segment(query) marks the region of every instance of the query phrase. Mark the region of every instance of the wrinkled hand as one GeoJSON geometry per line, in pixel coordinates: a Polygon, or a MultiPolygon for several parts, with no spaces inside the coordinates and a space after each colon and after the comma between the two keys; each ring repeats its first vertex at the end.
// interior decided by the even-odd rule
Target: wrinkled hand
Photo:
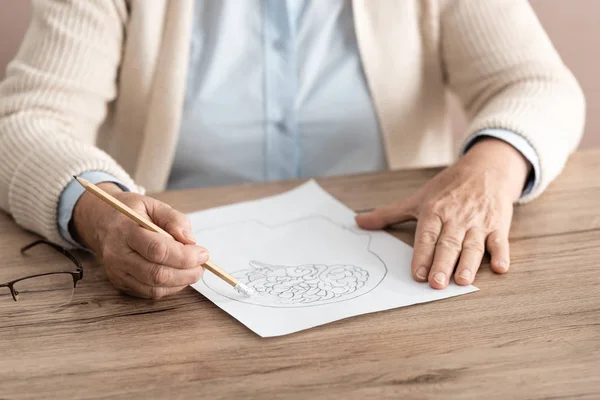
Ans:
{"type": "Polygon", "coordinates": [[[196,245],[187,216],[159,201],[152,198],[133,193],[125,193],[112,183],[101,183],[100,187],[142,215],[148,217],[155,223],[173,236],[177,241],[145,229],[88,193],[84,194],[76,204],[73,215],[73,221],[80,241],[93,251],[104,265],[106,273],[116,288],[126,293],[139,297],[157,299],[175,293],[200,280],[203,272],[201,264],[207,261],[209,256],[206,250],[196,245]]]}
{"type": "Polygon", "coordinates": [[[492,270],[498,273],[506,273],[510,266],[509,243],[508,239],[513,212],[513,205],[520,197],[530,166],[523,156],[509,144],[493,138],[486,138],[479,141],[455,164],[441,172],[408,199],[394,203],[356,217],[358,225],[365,229],[380,229],[386,226],[411,220],[418,220],[415,238],[413,259],[411,265],[413,277],[418,281],[428,281],[432,288],[441,289],[446,288],[456,266],[455,282],[460,285],[468,285],[472,283],[479,268],[486,249],[490,252],[492,270]]]}

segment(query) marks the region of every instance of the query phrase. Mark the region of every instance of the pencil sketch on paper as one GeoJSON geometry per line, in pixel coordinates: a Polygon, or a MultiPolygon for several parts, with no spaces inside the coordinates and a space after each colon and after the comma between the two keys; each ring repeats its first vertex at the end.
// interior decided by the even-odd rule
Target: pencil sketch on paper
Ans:
{"type": "Polygon", "coordinates": [[[365,286],[369,278],[369,273],[365,269],[352,265],[334,265],[312,264],[293,266],[287,266],[271,265],[251,260],[250,265],[251,269],[239,271],[233,274],[237,279],[255,290],[259,295],[269,297],[273,303],[283,306],[292,305],[311,305],[333,300],[341,300],[355,293],[365,286]]]}
{"type": "MultiPolygon", "coordinates": [[[[245,303],[275,308],[318,306],[353,299],[368,293],[377,287],[387,273],[387,267],[381,258],[371,248],[371,234],[339,225],[327,218],[319,215],[313,215],[274,226],[269,226],[257,220],[245,221],[233,224],[236,229],[229,229],[221,235],[231,242],[236,240],[234,235],[244,236],[243,241],[246,248],[264,248],[261,243],[274,243],[274,240],[281,240],[281,247],[288,243],[296,244],[287,246],[285,259],[294,261],[283,262],[280,257],[270,262],[253,260],[250,256],[243,262],[247,267],[230,273],[240,281],[253,289],[258,293],[250,298],[234,297],[229,290],[225,291],[219,290],[218,281],[203,278],[204,284],[214,291],[233,300],[245,303]],[[336,243],[344,243],[344,248],[338,248],[322,241],[314,232],[328,233],[324,237],[336,237],[336,243]],[[298,262],[305,254],[319,253],[313,256],[320,262],[298,262]],[[286,241],[285,237],[294,238],[293,242],[286,241]],[[303,243],[300,249],[298,243],[303,243]]],[[[269,259],[271,254],[253,254],[264,259],[269,259]]],[[[204,228],[203,232],[213,230],[204,228]]],[[[213,228],[220,231],[223,227],[213,228]]]]}

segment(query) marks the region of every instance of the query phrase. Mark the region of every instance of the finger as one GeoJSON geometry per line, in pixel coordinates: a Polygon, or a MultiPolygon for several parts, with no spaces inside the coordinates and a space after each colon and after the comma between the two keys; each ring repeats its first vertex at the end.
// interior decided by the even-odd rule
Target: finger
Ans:
{"type": "Polygon", "coordinates": [[[381,229],[389,225],[400,223],[412,220],[416,220],[416,217],[412,201],[408,200],[393,203],[376,209],[372,211],[360,214],[355,217],[358,226],[364,229],[372,230],[381,229]]]}
{"type": "Polygon", "coordinates": [[[185,244],[195,244],[196,241],[192,232],[192,227],[189,218],[184,214],[174,209],[166,204],[154,199],[146,197],[145,200],[146,208],[149,216],[156,224],[169,233],[178,241],[185,244]]]}
{"type": "Polygon", "coordinates": [[[194,268],[208,261],[209,255],[206,249],[199,246],[188,244],[183,244],[162,235],[158,233],[152,232],[141,227],[134,227],[126,237],[127,245],[145,259],[152,263],[183,269],[194,268]]]}
{"type": "Polygon", "coordinates": [[[487,248],[491,256],[491,267],[494,272],[502,274],[508,272],[510,265],[510,255],[508,233],[504,233],[503,231],[496,230],[489,234],[487,238],[487,248]]]}
{"type": "Polygon", "coordinates": [[[442,223],[438,216],[424,216],[418,221],[415,236],[413,258],[411,264],[412,273],[415,280],[423,282],[427,281],[429,273],[434,257],[436,244],[440,235],[442,228],[442,223]]]}
{"type": "Polygon", "coordinates": [[[477,272],[480,267],[485,251],[485,244],[486,236],[483,231],[475,229],[470,229],[467,233],[463,242],[458,266],[454,278],[456,283],[460,285],[469,285],[473,282],[477,272]]]}
{"type": "Polygon", "coordinates": [[[429,273],[429,280],[430,286],[436,289],[444,289],[449,284],[449,279],[456,265],[462,249],[462,244],[465,238],[465,230],[461,227],[450,224],[446,224],[443,228],[436,245],[434,258],[431,269],[429,273]]]}
{"type": "Polygon", "coordinates": [[[204,269],[200,264],[194,268],[184,269],[173,268],[167,266],[149,262],[138,254],[132,251],[125,256],[122,260],[121,269],[142,283],[152,286],[165,287],[177,287],[194,284],[201,279],[204,269]]]}
{"type": "Polygon", "coordinates": [[[164,297],[178,292],[187,287],[188,286],[170,287],[159,287],[147,285],[139,281],[132,276],[119,270],[108,268],[106,270],[107,275],[113,284],[118,290],[136,297],[158,300],[164,297]]]}

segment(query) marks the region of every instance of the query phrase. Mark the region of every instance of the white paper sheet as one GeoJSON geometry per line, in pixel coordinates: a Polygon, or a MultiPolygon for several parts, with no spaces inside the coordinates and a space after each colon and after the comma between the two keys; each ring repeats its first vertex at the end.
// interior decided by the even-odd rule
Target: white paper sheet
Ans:
{"type": "Polygon", "coordinates": [[[246,298],[207,270],[200,281],[191,286],[260,336],[267,337],[284,335],[353,316],[446,298],[479,290],[473,286],[461,287],[452,283],[446,290],[434,290],[426,283],[417,283],[411,276],[410,267],[412,248],[389,234],[381,231],[365,231],[358,228],[354,220],[355,213],[326,192],[313,180],[286,193],[255,201],[240,203],[189,214],[198,243],[209,250],[212,261],[258,292],[253,298],[246,298]]]}

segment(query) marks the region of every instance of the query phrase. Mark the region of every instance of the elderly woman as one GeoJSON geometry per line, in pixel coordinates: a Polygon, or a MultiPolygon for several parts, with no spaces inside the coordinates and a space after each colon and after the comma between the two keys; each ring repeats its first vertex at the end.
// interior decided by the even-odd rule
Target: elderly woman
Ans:
{"type": "Polygon", "coordinates": [[[508,238],[514,203],[529,201],[539,196],[560,171],[582,135],[584,120],[584,100],[580,87],[560,59],[526,0],[221,0],[34,0],[32,22],[17,56],[8,67],[6,80],[0,85],[0,206],[24,227],[59,243],[90,248],[103,261],[108,276],[117,288],[139,296],[157,298],[176,292],[199,279],[208,252],[195,243],[187,217],[168,206],[143,194],[142,186],[149,191],[451,164],[412,196],[357,217],[358,225],[368,230],[412,219],[418,220],[412,269],[414,278],[442,290],[452,278],[460,285],[472,284],[486,249],[490,252],[493,271],[507,273],[510,263],[508,238]],[[83,192],[70,177],[81,174],[133,208],[149,216],[179,241],[169,240],[141,228],[83,192]],[[458,95],[470,120],[455,161],[445,99],[447,89],[458,95]]]}

